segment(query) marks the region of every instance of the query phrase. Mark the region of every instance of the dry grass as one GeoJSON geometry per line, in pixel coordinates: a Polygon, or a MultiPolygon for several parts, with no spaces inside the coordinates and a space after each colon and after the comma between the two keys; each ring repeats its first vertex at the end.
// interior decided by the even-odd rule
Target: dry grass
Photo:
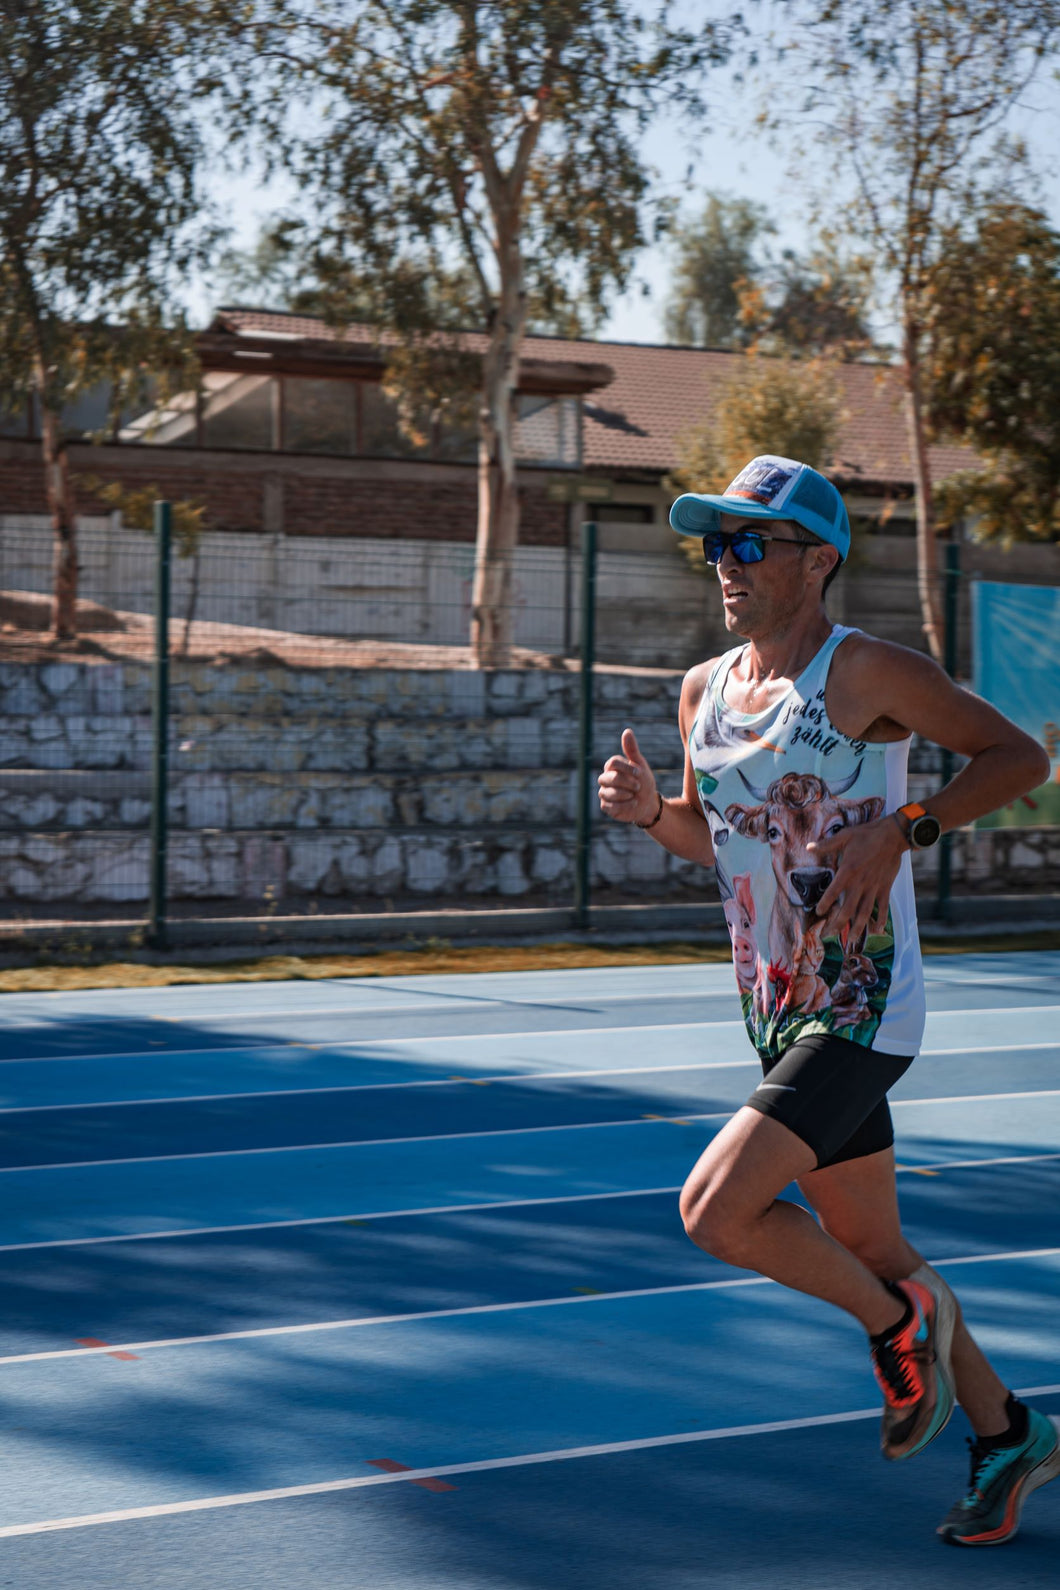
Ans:
{"type": "MultiPolygon", "coordinates": [[[[325,955],[308,957],[272,956],[213,965],[150,965],[133,962],[116,962],[95,966],[42,966],[0,970],[0,992],[51,992],[98,989],[307,980],[468,972],[520,971],[677,964],[718,964],[730,961],[729,945],[673,943],[628,946],[584,945],[560,942],[538,946],[453,948],[444,942],[429,942],[421,949],[390,951],[368,956],[325,955]]],[[[922,949],[926,955],[1060,949],[1060,931],[992,938],[956,937],[925,942],[922,949]]]]}

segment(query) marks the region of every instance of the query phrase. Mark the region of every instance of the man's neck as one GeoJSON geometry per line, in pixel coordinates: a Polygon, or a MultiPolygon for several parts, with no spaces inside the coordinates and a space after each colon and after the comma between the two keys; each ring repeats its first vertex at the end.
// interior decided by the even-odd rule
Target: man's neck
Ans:
{"type": "Polygon", "coordinates": [[[759,681],[793,679],[805,668],[828,639],[833,627],[823,609],[817,608],[810,614],[798,616],[781,630],[773,629],[767,634],[749,636],[749,647],[744,656],[742,672],[746,679],[759,681]]]}

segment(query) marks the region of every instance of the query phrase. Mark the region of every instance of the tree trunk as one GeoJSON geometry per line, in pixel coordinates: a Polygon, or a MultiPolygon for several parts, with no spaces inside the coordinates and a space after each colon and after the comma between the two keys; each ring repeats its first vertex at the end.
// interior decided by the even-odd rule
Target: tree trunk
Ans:
{"type": "Polygon", "coordinates": [[[191,554],[192,562],[189,596],[184,623],[184,631],[180,654],[183,658],[188,656],[191,630],[195,616],[199,594],[201,563],[201,538],[197,537],[191,554]]]}
{"type": "Polygon", "coordinates": [[[53,590],[53,632],[55,640],[64,641],[76,638],[76,610],[79,571],[75,512],[66,451],[62,441],[60,416],[49,409],[44,397],[45,385],[43,378],[40,383],[42,448],[44,464],[46,497],[54,535],[53,590]]]}
{"type": "Polygon", "coordinates": [[[916,498],[917,542],[917,578],[923,630],[931,656],[941,664],[944,655],[945,621],[940,597],[938,551],[928,447],[923,411],[922,375],[920,367],[918,341],[915,328],[907,328],[904,340],[904,369],[907,422],[916,498]]]}
{"type": "Polygon", "coordinates": [[[478,519],[470,636],[473,664],[479,668],[505,667],[510,662],[514,631],[513,561],[518,538],[519,518],[514,441],[514,397],[527,308],[517,236],[514,230],[502,254],[502,281],[500,302],[490,330],[490,344],[483,362],[483,392],[479,420],[478,519]]]}

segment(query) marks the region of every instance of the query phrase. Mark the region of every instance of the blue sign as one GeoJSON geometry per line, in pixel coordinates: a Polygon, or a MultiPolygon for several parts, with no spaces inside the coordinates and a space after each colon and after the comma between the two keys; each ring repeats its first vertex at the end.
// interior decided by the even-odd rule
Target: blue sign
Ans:
{"type": "Polygon", "coordinates": [[[975,582],[972,586],[973,606],[974,690],[1044,746],[1052,761],[1051,781],[998,812],[980,820],[979,826],[994,827],[1060,825],[1060,588],[975,582]]]}

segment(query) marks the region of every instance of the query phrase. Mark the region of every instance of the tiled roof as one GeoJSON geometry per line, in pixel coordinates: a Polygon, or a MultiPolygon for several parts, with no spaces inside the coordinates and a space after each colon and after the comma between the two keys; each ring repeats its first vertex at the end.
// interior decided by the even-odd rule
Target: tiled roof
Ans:
{"type": "MultiPolygon", "coordinates": [[[[614,371],[614,382],[585,399],[584,462],[587,471],[624,469],[662,473],[677,464],[675,440],[684,428],[708,416],[743,355],[725,351],[532,336],[525,339],[523,350],[526,359],[603,363],[614,371]]],[[[836,366],[845,397],[839,445],[831,471],[847,485],[909,486],[912,476],[899,376],[894,368],[878,364],[845,364],[836,366]]],[[[316,318],[240,309],[221,310],[214,327],[248,334],[372,342],[372,329],[357,325],[340,334],[316,318]]],[[[974,461],[972,453],[948,444],[931,448],[931,465],[936,481],[974,461]]],[[[486,342],[482,334],[468,334],[471,347],[486,342]]]]}

